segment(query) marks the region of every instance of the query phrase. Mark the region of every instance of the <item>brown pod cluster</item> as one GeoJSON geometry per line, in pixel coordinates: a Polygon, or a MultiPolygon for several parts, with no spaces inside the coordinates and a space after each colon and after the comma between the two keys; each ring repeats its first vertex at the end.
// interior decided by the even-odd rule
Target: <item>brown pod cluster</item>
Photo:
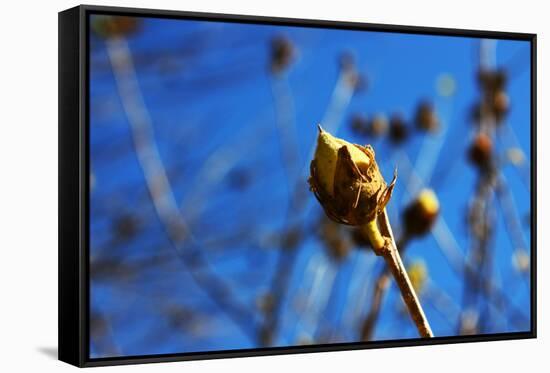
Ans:
{"type": "Polygon", "coordinates": [[[490,164],[492,157],[493,146],[491,138],[487,135],[483,133],[479,133],[473,140],[468,151],[468,157],[471,163],[476,166],[480,168],[487,168],[490,164]]]}
{"type": "Polygon", "coordinates": [[[417,129],[426,132],[435,133],[439,128],[439,120],[432,104],[428,100],[420,103],[417,109],[415,117],[415,122],[417,129]]]}
{"type": "Polygon", "coordinates": [[[409,135],[409,130],[401,114],[395,114],[390,118],[389,129],[389,137],[392,143],[396,145],[400,145],[408,139],[409,135]]]}
{"type": "Polygon", "coordinates": [[[495,70],[483,69],[478,72],[478,81],[483,94],[482,102],[477,105],[476,121],[478,122],[483,119],[484,115],[492,117],[497,124],[501,123],[509,111],[510,101],[505,89],[507,82],[507,73],[503,70],[495,70]]]}
{"type": "Polygon", "coordinates": [[[336,222],[348,225],[357,226],[373,221],[377,215],[385,206],[390,199],[395,181],[395,175],[391,185],[387,185],[379,170],[372,147],[353,144],[334,137],[319,127],[319,133],[315,155],[310,165],[311,174],[308,180],[310,188],[322,206],[327,215],[336,222]]]}
{"type": "Polygon", "coordinates": [[[403,219],[404,221],[405,233],[410,236],[420,236],[424,235],[430,231],[439,214],[439,202],[435,193],[430,189],[424,189],[419,194],[404,211],[403,219]]]}
{"type": "Polygon", "coordinates": [[[91,29],[99,36],[105,38],[121,37],[130,35],[136,32],[140,28],[139,18],[123,16],[93,16],[91,22],[91,29]]]}
{"type": "Polygon", "coordinates": [[[352,117],[351,123],[351,127],[354,133],[360,136],[365,137],[370,137],[374,139],[384,136],[387,132],[389,127],[387,119],[382,115],[376,115],[369,119],[365,115],[357,114],[352,117]]]}
{"type": "Polygon", "coordinates": [[[295,54],[295,50],[293,45],[289,39],[281,36],[274,38],[271,43],[271,56],[270,67],[272,72],[277,74],[283,72],[289,66],[293,59],[295,54]]]}

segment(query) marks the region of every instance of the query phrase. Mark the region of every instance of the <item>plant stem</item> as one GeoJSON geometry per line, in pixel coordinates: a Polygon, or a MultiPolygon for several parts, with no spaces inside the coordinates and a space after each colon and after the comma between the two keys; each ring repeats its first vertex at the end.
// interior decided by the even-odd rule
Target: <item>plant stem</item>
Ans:
{"type": "Polygon", "coordinates": [[[400,256],[394,239],[386,209],[378,216],[378,224],[381,234],[386,238],[384,246],[380,249],[374,251],[379,255],[383,256],[401,292],[402,297],[415,324],[421,337],[426,338],[432,338],[433,334],[427,319],[406,271],[400,256]]]}

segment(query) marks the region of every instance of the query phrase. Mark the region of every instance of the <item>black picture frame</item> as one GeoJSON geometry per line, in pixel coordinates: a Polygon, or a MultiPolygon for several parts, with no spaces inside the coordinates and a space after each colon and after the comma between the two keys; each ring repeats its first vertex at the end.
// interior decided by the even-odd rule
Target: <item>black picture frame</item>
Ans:
{"type": "Polygon", "coordinates": [[[536,201],[537,197],[536,184],[536,66],[537,34],[377,24],[335,21],[236,15],[82,5],[60,12],[58,42],[59,52],[59,99],[59,245],[58,249],[59,271],[58,277],[59,287],[59,360],[82,367],[223,358],[242,357],[394,347],[536,338],[537,333],[536,266],[536,222],[537,218],[536,201]],[[89,78],[88,21],[91,14],[125,15],[196,20],[212,20],[230,22],[377,31],[400,33],[472,37],[481,38],[524,40],[530,42],[531,48],[531,254],[531,327],[529,332],[489,334],[469,336],[436,337],[432,339],[414,339],[252,349],[108,358],[89,358],[89,270],[88,266],[89,240],[89,145],[88,141],[89,121],[89,104],[88,100],[89,78]]]}

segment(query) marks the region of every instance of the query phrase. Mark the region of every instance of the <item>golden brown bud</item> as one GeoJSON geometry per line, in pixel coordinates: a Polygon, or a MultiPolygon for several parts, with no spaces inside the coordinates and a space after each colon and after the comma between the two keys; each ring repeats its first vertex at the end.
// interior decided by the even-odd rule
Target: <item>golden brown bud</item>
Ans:
{"type": "Polygon", "coordinates": [[[316,151],[310,166],[311,175],[308,181],[313,192],[329,217],[339,223],[356,226],[365,224],[374,220],[379,212],[383,209],[390,199],[396,176],[388,187],[379,170],[372,147],[353,144],[333,136],[319,127],[319,132],[316,151]]]}

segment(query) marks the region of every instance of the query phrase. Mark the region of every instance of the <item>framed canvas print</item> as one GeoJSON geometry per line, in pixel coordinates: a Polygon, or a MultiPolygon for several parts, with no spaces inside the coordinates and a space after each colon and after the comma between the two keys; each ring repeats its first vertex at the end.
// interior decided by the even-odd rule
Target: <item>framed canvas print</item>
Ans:
{"type": "Polygon", "coordinates": [[[106,365],[530,338],[536,337],[536,149],[536,35],[528,34],[88,6],[80,6],[59,13],[59,359],[78,366],[106,365]]]}

